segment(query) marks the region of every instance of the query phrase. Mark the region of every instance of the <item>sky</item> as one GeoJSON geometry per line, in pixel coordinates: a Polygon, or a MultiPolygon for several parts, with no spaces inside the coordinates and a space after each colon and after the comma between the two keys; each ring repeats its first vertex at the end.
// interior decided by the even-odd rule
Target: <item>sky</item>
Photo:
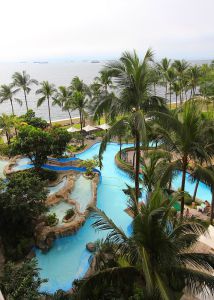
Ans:
{"type": "Polygon", "coordinates": [[[0,0],[1,15],[0,20],[0,61],[17,61],[43,59],[62,59],[67,58],[71,60],[82,59],[109,59],[119,57],[123,51],[136,49],[139,55],[143,54],[149,46],[153,49],[157,58],[165,57],[191,59],[214,59],[214,20],[213,16],[214,6],[214,0],[35,0],[0,0]]]}

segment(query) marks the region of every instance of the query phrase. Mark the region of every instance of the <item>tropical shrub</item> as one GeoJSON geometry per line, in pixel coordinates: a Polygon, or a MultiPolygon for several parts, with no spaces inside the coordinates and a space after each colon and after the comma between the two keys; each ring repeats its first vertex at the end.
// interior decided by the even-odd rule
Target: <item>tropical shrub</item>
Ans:
{"type": "Polygon", "coordinates": [[[59,221],[56,215],[56,213],[51,213],[53,214],[48,214],[46,217],[46,224],[49,226],[53,226],[57,225],[58,221],[59,221]]]}
{"type": "Polygon", "coordinates": [[[74,216],[75,212],[73,208],[67,210],[64,218],[66,219],[64,220],[68,220],[74,216]]]}
{"type": "Polygon", "coordinates": [[[93,169],[99,165],[99,161],[97,156],[94,156],[93,159],[87,159],[81,162],[81,166],[86,168],[86,172],[85,172],[87,176],[89,176],[93,175],[93,169]]]}
{"type": "Polygon", "coordinates": [[[35,260],[31,260],[29,261],[25,261],[20,264],[16,265],[11,262],[7,262],[4,267],[3,273],[0,277],[0,289],[4,295],[5,299],[18,300],[36,300],[41,299],[41,293],[38,291],[42,283],[48,281],[40,279],[39,274],[39,270],[35,260]]]}
{"type": "Polygon", "coordinates": [[[29,252],[33,244],[33,237],[37,219],[41,214],[45,213],[47,209],[45,205],[45,201],[47,196],[47,192],[45,188],[45,183],[41,181],[39,177],[27,171],[12,174],[6,182],[2,182],[0,186],[0,209],[1,213],[0,224],[0,234],[5,251],[6,258],[16,260],[20,259],[29,252]]]}

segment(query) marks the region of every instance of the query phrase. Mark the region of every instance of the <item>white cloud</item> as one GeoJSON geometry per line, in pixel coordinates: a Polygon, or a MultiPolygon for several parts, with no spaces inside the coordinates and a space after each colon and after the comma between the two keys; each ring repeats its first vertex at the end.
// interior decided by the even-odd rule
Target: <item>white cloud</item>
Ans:
{"type": "Polygon", "coordinates": [[[202,58],[211,57],[214,53],[214,22],[213,15],[214,4],[213,0],[112,0],[27,0],[0,0],[1,13],[0,24],[0,60],[20,60],[55,57],[96,57],[106,57],[120,54],[124,50],[130,50],[134,48],[141,52],[151,45],[159,57],[167,55],[171,57],[202,58]]]}

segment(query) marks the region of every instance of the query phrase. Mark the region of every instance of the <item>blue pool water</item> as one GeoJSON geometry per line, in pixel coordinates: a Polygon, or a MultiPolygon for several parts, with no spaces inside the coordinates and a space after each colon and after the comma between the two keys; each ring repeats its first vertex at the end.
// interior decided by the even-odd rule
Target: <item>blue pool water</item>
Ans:
{"type": "MultiPolygon", "coordinates": [[[[91,226],[94,220],[88,219],[82,228],[78,232],[76,235],[62,238],[55,240],[53,248],[47,253],[43,255],[39,249],[36,250],[36,256],[38,260],[38,264],[41,269],[40,273],[40,277],[49,279],[49,281],[42,286],[42,291],[50,292],[51,293],[59,289],[67,290],[71,288],[73,279],[82,277],[88,269],[88,261],[90,254],[85,248],[86,243],[93,241],[106,235],[106,232],[96,232],[91,226]]],[[[119,226],[128,234],[130,231],[131,218],[123,211],[126,207],[126,196],[121,190],[126,187],[126,183],[133,186],[133,182],[127,174],[115,166],[114,159],[115,155],[119,150],[119,145],[111,143],[107,147],[107,149],[103,156],[102,181],[98,187],[97,202],[97,206],[101,209],[119,226]]],[[[99,152],[99,144],[96,144],[83,153],[77,156],[81,159],[86,159],[91,158],[99,152]]],[[[197,196],[200,198],[210,200],[211,194],[209,190],[204,184],[200,183],[197,196]]],[[[181,177],[180,173],[177,178],[173,180],[173,185],[176,189],[180,187],[181,177]]],[[[192,194],[193,194],[195,184],[193,184],[187,181],[186,186],[186,190],[192,194]]],[[[124,148],[130,145],[123,145],[124,148]]]]}
{"type": "Polygon", "coordinates": [[[63,177],[62,181],[57,184],[58,185],[48,187],[49,195],[51,195],[58,192],[60,190],[64,187],[67,181],[67,177],[65,177],[67,176],[63,177]]]}
{"type": "MultiPolygon", "coordinates": [[[[86,243],[104,237],[106,233],[104,232],[96,232],[91,226],[94,220],[88,219],[82,228],[80,229],[76,235],[62,238],[56,240],[53,247],[48,253],[44,254],[38,249],[36,251],[36,256],[38,260],[38,264],[41,269],[40,274],[41,278],[47,278],[50,280],[42,286],[42,291],[53,292],[60,288],[66,290],[70,289],[72,285],[72,281],[76,278],[82,277],[88,269],[88,261],[90,254],[85,248],[86,243]]],[[[105,212],[117,225],[122,227],[127,233],[131,218],[123,211],[126,207],[126,197],[122,191],[122,189],[126,187],[125,183],[132,185],[133,184],[128,175],[116,167],[114,163],[114,156],[119,150],[119,146],[115,144],[110,144],[107,148],[107,150],[104,155],[102,174],[102,181],[98,188],[97,202],[97,206],[105,212]]],[[[99,152],[99,144],[96,144],[82,154],[78,155],[79,158],[84,159],[91,158],[99,152]]],[[[126,148],[128,145],[124,145],[126,148]]]]}
{"type": "Polygon", "coordinates": [[[74,188],[72,192],[70,194],[70,198],[73,200],[77,201],[79,204],[79,209],[82,214],[86,209],[88,205],[92,199],[92,182],[90,179],[86,179],[83,175],[80,175],[75,182],[74,188]]]}

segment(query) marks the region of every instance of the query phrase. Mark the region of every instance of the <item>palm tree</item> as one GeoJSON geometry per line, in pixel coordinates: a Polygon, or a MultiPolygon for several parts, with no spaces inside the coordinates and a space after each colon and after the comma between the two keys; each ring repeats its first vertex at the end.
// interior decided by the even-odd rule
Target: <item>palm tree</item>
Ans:
{"type": "Polygon", "coordinates": [[[41,89],[40,87],[36,92],[36,94],[38,94],[42,95],[42,97],[38,99],[37,106],[38,107],[42,105],[45,101],[46,99],[48,103],[48,108],[49,118],[50,126],[52,126],[51,120],[50,105],[50,101],[53,97],[54,95],[57,91],[55,87],[55,85],[51,84],[47,81],[42,81],[40,85],[41,85],[41,89]]]}
{"type": "Polygon", "coordinates": [[[183,194],[181,201],[181,216],[183,215],[184,207],[184,196],[186,177],[187,170],[190,162],[196,162],[200,159],[209,162],[213,154],[213,141],[210,143],[211,135],[212,141],[214,136],[213,127],[213,123],[202,119],[199,105],[194,101],[188,101],[182,108],[175,111],[161,112],[154,113],[157,122],[161,127],[159,130],[162,137],[162,147],[166,150],[174,153],[175,158],[174,165],[177,170],[182,170],[182,176],[181,191],[183,194]]]}
{"type": "Polygon", "coordinates": [[[159,71],[162,77],[163,83],[163,84],[165,87],[165,97],[167,100],[167,77],[166,75],[171,64],[171,60],[166,58],[164,58],[158,63],[157,64],[157,68],[159,71]]]}
{"type": "Polygon", "coordinates": [[[72,93],[70,89],[64,86],[60,86],[58,89],[58,91],[55,96],[54,98],[53,105],[58,105],[63,111],[67,111],[69,116],[70,122],[71,126],[72,125],[72,121],[71,112],[73,110],[72,97],[72,93]]]}
{"type": "Polygon", "coordinates": [[[170,67],[170,69],[169,67],[165,74],[166,79],[169,84],[169,88],[170,102],[170,110],[171,108],[171,104],[172,88],[173,84],[176,79],[176,74],[174,68],[170,67]]]}
{"type": "Polygon", "coordinates": [[[189,82],[191,89],[191,97],[194,97],[196,93],[197,86],[199,85],[199,81],[201,76],[201,71],[199,66],[195,65],[194,66],[190,66],[187,71],[188,72],[188,76],[189,82]]]}
{"type": "MultiPolygon", "coordinates": [[[[177,80],[175,81],[173,81],[172,86],[171,85],[172,90],[175,94],[176,100],[176,109],[178,105],[178,97],[180,93],[181,95],[181,86],[179,81],[177,80]]],[[[181,102],[180,103],[181,105],[181,102]]]]}
{"type": "Polygon", "coordinates": [[[14,84],[11,84],[7,85],[1,85],[0,90],[0,103],[2,103],[9,100],[11,105],[12,113],[14,116],[14,111],[13,100],[14,100],[20,105],[22,105],[22,101],[16,98],[14,98],[14,96],[18,91],[18,89],[14,89],[14,84]]]}
{"type": "Polygon", "coordinates": [[[28,105],[27,98],[27,94],[29,94],[31,90],[30,86],[33,84],[38,85],[38,81],[34,79],[31,79],[29,74],[26,73],[26,71],[22,71],[22,73],[20,72],[15,72],[12,77],[14,84],[14,86],[18,87],[18,91],[22,89],[23,90],[26,107],[27,112],[28,110],[28,105]]]}
{"type": "Polygon", "coordinates": [[[114,134],[115,131],[118,131],[118,127],[126,125],[133,134],[136,152],[135,175],[135,183],[136,199],[139,195],[139,182],[140,160],[140,145],[142,141],[146,142],[146,129],[144,113],[148,109],[149,105],[153,105],[159,98],[151,96],[150,92],[152,84],[151,71],[150,63],[153,58],[153,52],[149,49],[146,53],[144,58],[141,62],[136,52],[132,54],[128,52],[123,53],[119,61],[116,61],[107,65],[107,69],[110,70],[114,77],[116,86],[120,92],[118,99],[112,103],[110,109],[112,114],[121,116],[121,118],[113,125],[104,138],[100,148],[100,160],[102,157],[102,153],[105,151],[107,143],[114,134]]]}
{"type": "Polygon", "coordinates": [[[133,212],[132,231],[128,237],[122,229],[117,226],[104,212],[94,207],[92,217],[96,219],[93,225],[97,230],[106,230],[108,234],[104,244],[98,247],[102,250],[102,256],[98,256],[96,251],[96,257],[101,258],[100,262],[95,260],[96,267],[93,274],[79,282],[76,282],[76,299],[129,299],[161,299],[165,300],[176,299],[180,299],[184,289],[192,295],[199,293],[207,294],[209,288],[212,295],[214,294],[213,259],[213,254],[207,254],[198,252],[194,252],[193,247],[196,243],[199,236],[205,232],[206,228],[200,221],[191,219],[179,220],[175,217],[173,217],[172,210],[173,205],[178,198],[174,198],[169,202],[168,196],[159,189],[156,189],[151,195],[147,204],[139,206],[133,192],[129,200],[129,207],[133,212]],[[105,256],[105,243],[107,251],[105,256]]]}
{"type": "Polygon", "coordinates": [[[172,176],[172,172],[168,172],[169,166],[171,159],[171,153],[167,152],[155,149],[157,150],[148,150],[146,153],[145,151],[142,157],[141,156],[141,161],[142,165],[141,170],[143,177],[143,185],[146,190],[147,190],[147,198],[149,198],[150,193],[154,190],[157,184],[158,183],[159,183],[161,187],[166,187],[166,185],[170,180],[172,176]]]}
{"type": "Polygon", "coordinates": [[[90,94],[90,90],[88,86],[78,77],[74,77],[71,83],[70,87],[72,94],[72,99],[73,107],[74,111],[76,108],[79,112],[80,118],[81,134],[82,132],[82,127],[84,126],[85,122],[85,118],[87,114],[86,109],[87,107],[88,109],[88,102],[90,94]]]}
{"type": "Polygon", "coordinates": [[[10,143],[10,139],[12,134],[12,130],[14,127],[14,116],[12,115],[7,115],[3,113],[0,117],[0,121],[1,135],[6,135],[8,146],[10,143]]]}
{"type": "Polygon", "coordinates": [[[182,104],[183,98],[184,85],[184,81],[186,74],[186,72],[189,66],[189,63],[187,61],[183,60],[175,60],[172,65],[175,70],[176,70],[178,77],[178,79],[180,83],[181,88],[180,97],[180,101],[182,104]]]}

